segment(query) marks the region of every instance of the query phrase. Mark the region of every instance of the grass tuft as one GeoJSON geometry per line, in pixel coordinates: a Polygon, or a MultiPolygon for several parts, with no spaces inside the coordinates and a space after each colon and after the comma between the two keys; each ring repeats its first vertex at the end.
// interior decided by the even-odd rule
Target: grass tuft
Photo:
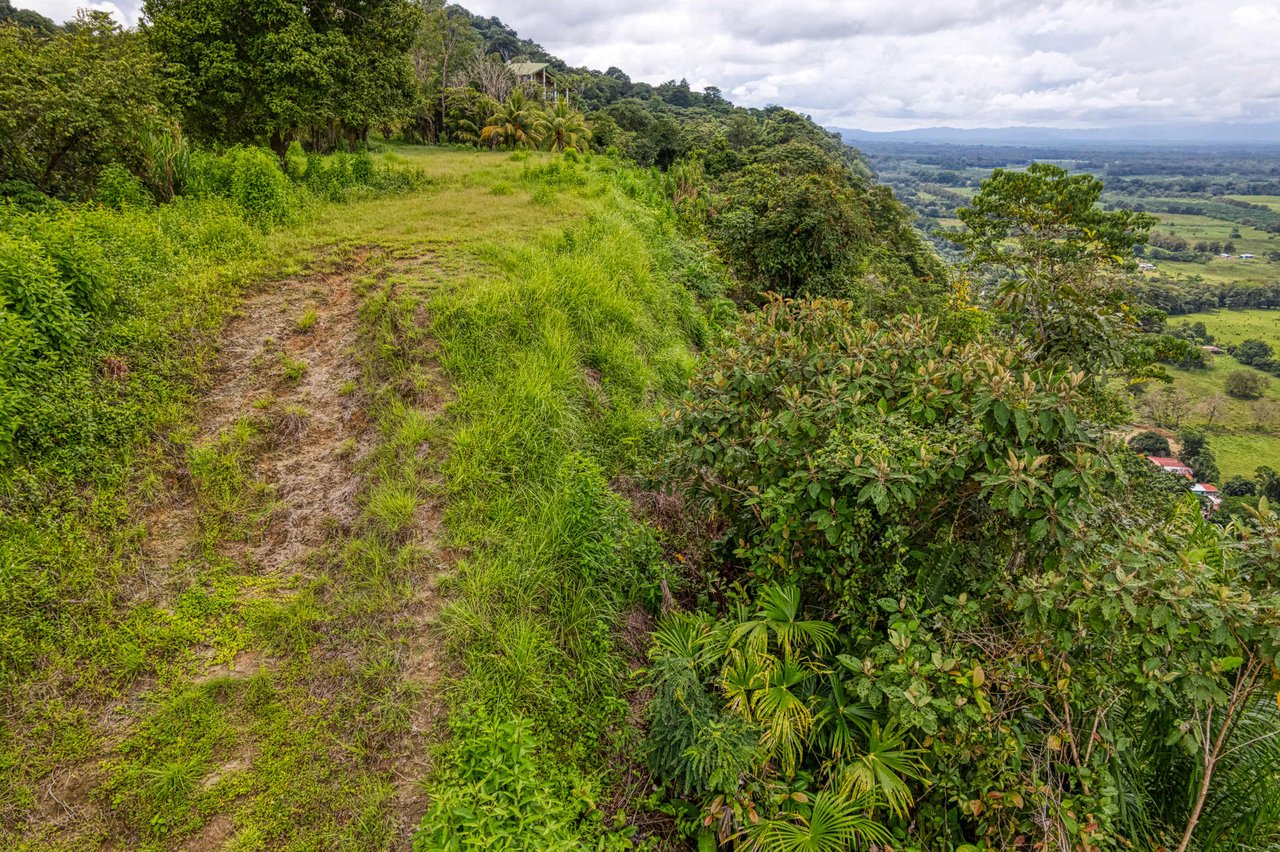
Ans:
{"type": "Polygon", "coordinates": [[[307,306],[304,311],[295,322],[294,327],[298,333],[309,333],[314,330],[318,321],[318,314],[313,306],[307,306]]]}

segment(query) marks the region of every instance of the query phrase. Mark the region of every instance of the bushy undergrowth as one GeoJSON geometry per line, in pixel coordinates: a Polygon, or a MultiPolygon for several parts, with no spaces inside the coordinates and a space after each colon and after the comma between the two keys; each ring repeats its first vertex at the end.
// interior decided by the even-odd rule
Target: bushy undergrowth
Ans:
{"type": "Polygon", "coordinates": [[[5,303],[0,311],[4,358],[0,374],[0,458],[10,492],[28,480],[18,470],[40,469],[66,481],[109,466],[147,421],[180,397],[192,364],[174,357],[182,339],[212,331],[236,282],[207,271],[205,264],[243,255],[259,245],[261,237],[235,206],[221,199],[181,200],[158,209],[131,207],[118,211],[96,206],[57,207],[47,212],[25,212],[12,207],[0,209],[0,283],[5,303]]]}
{"type": "Polygon", "coordinates": [[[249,219],[265,229],[290,221],[316,200],[339,202],[370,194],[403,192],[424,186],[427,181],[420,172],[388,164],[378,164],[367,150],[352,154],[341,152],[328,155],[305,154],[296,142],[286,154],[283,171],[277,157],[269,150],[253,147],[236,147],[221,153],[194,152],[181,179],[187,193],[199,197],[227,198],[237,204],[249,219]]]}
{"type": "Polygon", "coordinates": [[[791,849],[774,830],[817,841],[818,803],[823,797],[850,829],[825,836],[829,849],[888,839],[901,849],[1124,848],[1247,849],[1276,835],[1276,796],[1241,779],[1274,764],[1272,749],[1252,737],[1262,704],[1274,701],[1280,620],[1276,557],[1280,520],[1265,502],[1251,519],[1222,529],[1206,521],[1194,500],[1166,492],[1151,467],[1090,421],[1085,373],[1037,363],[991,339],[956,345],[933,322],[910,317],[860,322],[848,301],[774,300],[744,318],[731,338],[710,351],[670,420],[663,476],[683,489],[689,511],[709,511],[723,528],[717,583],[731,605],[716,612],[668,615],[655,632],[649,752],[654,773],[674,793],[697,801],[704,843],[747,835],[763,849],[791,849]]]}
{"type": "Polygon", "coordinates": [[[571,163],[530,169],[524,175],[537,194],[571,187],[594,195],[609,193],[605,211],[551,241],[496,258],[499,274],[468,280],[432,305],[443,359],[456,384],[452,446],[444,470],[449,489],[448,525],[455,543],[469,554],[458,565],[454,599],[442,616],[446,642],[466,669],[449,693],[454,734],[432,788],[434,804],[417,835],[417,848],[498,849],[596,848],[597,843],[625,844],[625,831],[601,841],[603,796],[614,777],[607,755],[636,748],[624,698],[628,671],[618,647],[617,630],[626,610],[656,596],[662,567],[652,534],[630,518],[625,502],[610,491],[609,481],[652,453],[656,404],[679,390],[691,368],[690,348],[709,333],[701,311],[677,280],[689,260],[667,247],[680,241],[668,217],[615,195],[617,186],[639,178],[629,171],[605,179],[571,163]],[[528,772],[492,773],[484,762],[511,740],[528,772]],[[497,796],[503,808],[482,806],[497,796]]]}
{"type": "Polygon", "coordinates": [[[264,149],[241,148],[218,154],[195,152],[180,180],[186,194],[169,204],[153,207],[138,182],[122,169],[105,169],[99,183],[100,205],[48,205],[32,211],[8,202],[0,210],[0,462],[11,467],[15,459],[75,479],[115,457],[159,410],[181,395],[199,361],[185,356],[182,343],[209,333],[217,325],[238,282],[234,272],[213,268],[227,261],[250,256],[261,244],[261,232],[296,217],[319,197],[338,201],[355,192],[403,191],[423,184],[421,174],[374,164],[368,154],[313,158],[298,184],[286,177],[274,155],[264,149]]]}
{"type": "MultiPolygon", "coordinates": [[[[299,215],[316,197],[284,176],[269,153],[245,150],[206,158],[191,173],[208,177],[202,189],[161,205],[150,204],[127,174],[107,168],[98,186],[102,203],[0,205],[0,546],[0,703],[14,707],[27,678],[37,672],[62,684],[65,695],[110,694],[162,669],[180,651],[207,637],[204,631],[232,606],[233,593],[213,570],[199,600],[182,598],[172,611],[144,602],[123,605],[119,584],[136,569],[127,555],[138,550],[137,510],[175,459],[191,458],[193,492],[205,522],[222,526],[203,530],[206,540],[241,534],[232,516],[254,517],[267,503],[243,468],[244,445],[259,440],[251,428],[226,445],[194,446],[181,428],[157,444],[151,441],[162,425],[177,426],[188,416],[197,386],[213,364],[215,337],[243,286],[281,261],[273,258],[263,229],[299,215]]],[[[49,748],[38,750],[9,740],[9,729],[0,730],[0,822],[31,805],[30,778],[82,748],[87,722],[42,724],[28,714],[21,722],[50,732],[49,748]]],[[[50,709],[39,701],[26,708],[37,715],[50,709]]]]}

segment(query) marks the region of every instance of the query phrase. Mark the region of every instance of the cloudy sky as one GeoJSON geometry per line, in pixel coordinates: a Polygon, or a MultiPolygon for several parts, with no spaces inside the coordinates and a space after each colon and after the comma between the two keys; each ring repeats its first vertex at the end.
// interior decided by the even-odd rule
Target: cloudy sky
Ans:
{"type": "MultiPolygon", "coordinates": [[[[1071,127],[1177,122],[1280,122],[1280,0],[788,0],[624,0],[463,0],[463,5],[480,15],[495,15],[573,65],[618,66],[636,79],[654,83],[686,77],[694,87],[719,86],[737,103],[753,107],[776,103],[810,114],[822,124],[878,130],[940,125],[984,127],[1020,124],[1071,127]]],[[[59,20],[71,15],[77,0],[28,0],[34,7],[59,20]]],[[[124,20],[132,21],[136,0],[114,0],[124,20]]]]}

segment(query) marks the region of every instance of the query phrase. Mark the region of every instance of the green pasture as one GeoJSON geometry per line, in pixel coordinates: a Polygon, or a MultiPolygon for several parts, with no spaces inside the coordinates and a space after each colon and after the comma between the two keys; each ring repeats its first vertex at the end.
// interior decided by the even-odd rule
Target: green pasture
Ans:
{"type": "MultiPolygon", "coordinates": [[[[1258,465],[1280,465],[1280,379],[1268,376],[1268,386],[1261,400],[1239,400],[1227,396],[1224,389],[1225,377],[1234,370],[1248,369],[1228,355],[1214,356],[1209,369],[1189,370],[1171,369],[1173,391],[1184,399],[1184,411],[1179,425],[1204,428],[1210,434],[1210,445],[1216,454],[1223,480],[1235,475],[1251,475],[1258,465]]],[[[1162,393],[1160,386],[1148,389],[1148,395],[1153,397],[1162,393]]]]}
{"type": "Polygon", "coordinates": [[[1252,204],[1264,205],[1280,212],[1280,195],[1261,195],[1257,196],[1243,195],[1231,195],[1225,197],[1252,204]]]}
{"type": "Polygon", "coordinates": [[[1207,330],[1219,345],[1234,344],[1246,339],[1262,339],[1280,351],[1280,310],[1258,309],[1236,310],[1225,309],[1171,317],[1171,323],[1187,323],[1203,322],[1207,330]]]}

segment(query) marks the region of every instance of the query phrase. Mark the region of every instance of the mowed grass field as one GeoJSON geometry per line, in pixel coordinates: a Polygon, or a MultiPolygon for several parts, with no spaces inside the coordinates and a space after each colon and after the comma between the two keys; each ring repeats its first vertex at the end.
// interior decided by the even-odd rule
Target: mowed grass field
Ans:
{"type": "MultiPolygon", "coordinates": [[[[1223,480],[1238,475],[1251,476],[1259,465],[1280,466],[1280,379],[1262,372],[1268,382],[1264,397],[1259,400],[1238,400],[1225,395],[1225,377],[1234,370],[1253,368],[1242,365],[1229,355],[1213,356],[1210,368],[1201,370],[1170,369],[1174,379],[1173,388],[1184,392],[1192,407],[1187,423],[1206,428],[1210,433],[1210,445],[1216,454],[1223,480]],[[1205,401],[1216,398],[1220,402],[1210,424],[1205,401]]],[[[1174,321],[1203,322],[1218,343],[1224,345],[1250,338],[1263,339],[1280,350],[1280,311],[1256,310],[1223,310],[1175,317],[1174,321]]]]}
{"type": "Polygon", "coordinates": [[[1210,443],[1217,459],[1223,480],[1239,475],[1251,477],[1259,466],[1268,466],[1276,469],[1280,464],[1280,436],[1273,434],[1261,434],[1227,433],[1211,435],[1210,443]]]}

